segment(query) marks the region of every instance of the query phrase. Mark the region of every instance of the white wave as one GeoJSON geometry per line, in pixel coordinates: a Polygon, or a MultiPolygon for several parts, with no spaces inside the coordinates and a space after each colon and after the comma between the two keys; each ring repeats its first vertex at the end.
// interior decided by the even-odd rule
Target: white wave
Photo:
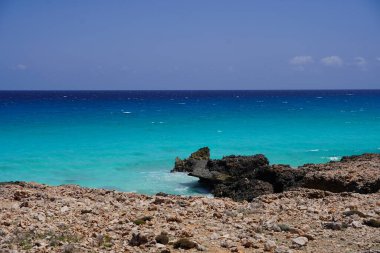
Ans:
{"type": "Polygon", "coordinates": [[[182,102],[180,103],[176,103],[180,105],[185,105],[187,103],[182,102]]]}
{"type": "Polygon", "coordinates": [[[340,159],[340,157],[338,156],[333,156],[329,157],[324,157],[331,161],[339,161],[340,159]]]}
{"type": "Polygon", "coordinates": [[[132,112],[127,111],[123,111],[122,113],[127,114],[131,114],[132,112]]]}
{"type": "Polygon", "coordinates": [[[224,131],[220,130],[217,130],[218,133],[222,133],[224,131]]]}
{"type": "Polygon", "coordinates": [[[319,96],[315,98],[319,99],[322,99],[324,97],[319,96]]]}
{"type": "Polygon", "coordinates": [[[162,124],[166,122],[161,121],[157,123],[162,124]]]}
{"type": "Polygon", "coordinates": [[[181,187],[179,188],[178,188],[173,189],[177,192],[185,192],[190,188],[188,187],[181,187]]]}
{"type": "Polygon", "coordinates": [[[286,104],[288,103],[288,101],[284,101],[281,103],[286,104]]]}
{"type": "Polygon", "coordinates": [[[308,150],[308,152],[319,152],[321,150],[317,149],[310,149],[312,150],[308,150]]]}

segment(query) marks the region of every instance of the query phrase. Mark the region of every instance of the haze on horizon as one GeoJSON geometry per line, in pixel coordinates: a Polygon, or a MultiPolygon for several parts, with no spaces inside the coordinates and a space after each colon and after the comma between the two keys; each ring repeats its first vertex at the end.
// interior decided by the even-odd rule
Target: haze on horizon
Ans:
{"type": "Polygon", "coordinates": [[[0,90],[27,90],[40,89],[57,90],[76,89],[81,90],[104,89],[133,90],[170,89],[331,89],[380,89],[380,2],[375,0],[272,1],[228,1],[222,0],[196,1],[132,1],[115,0],[111,1],[89,0],[78,1],[18,0],[1,0],[0,5],[0,90]]]}

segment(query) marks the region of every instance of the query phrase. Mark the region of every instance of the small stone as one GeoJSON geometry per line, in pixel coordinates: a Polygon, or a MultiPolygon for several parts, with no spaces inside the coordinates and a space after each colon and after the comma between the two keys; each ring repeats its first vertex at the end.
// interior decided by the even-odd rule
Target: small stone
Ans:
{"type": "Polygon", "coordinates": [[[324,223],[323,226],[325,229],[337,230],[341,230],[345,227],[342,223],[336,222],[327,222],[329,223],[324,223]]]}
{"type": "Polygon", "coordinates": [[[62,252],[63,253],[71,253],[75,252],[75,248],[74,245],[70,244],[66,244],[68,245],[64,245],[62,252]]]}
{"type": "Polygon", "coordinates": [[[311,234],[303,234],[304,238],[305,237],[310,241],[316,240],[315,239],[315,237],[311,234]]]}
{"type": "Polygon", "coordinates": [[[267,251],[272,251],[276,248],[276,244],[275,242],[271,240],[267,240],[264,245],[264,250],[267,251]]]}
{"type": "Polygon", "coordinates": [[[129,242],[129,245],[134,246],[139,246],[148,242],[148,240],[146,236],[139,233],[137,234],[133,233],[132,236],[132,237],[129,242]]]}
{"type": "Polygon", "coordinates": [[[278,224],[273,224],[272,226],[272,230],[276,232],[281,232],[282,231],[280,227],[281,226],[276,225],[278,224]]]}
{"type": "Polygon", "coordinates": [[[26,191],[20,190],[21,191],[16,191],[14,194],[14,200],[20,201],[22,199],[30,197],[30,193],[26,191]]]}
{"type": "Polygon", "coordinates": [[[156,248],[161,249],[165,248],[166,246],[165,245],[160,243],[156,243],[156,248]]]}
{"type": "Polygon", "coordinates": [[[356,228],[360,228],[363,227],[362,223],[358,221],[354,221],[351,223],[352,227],[356,228]]]}
{"type": "Polygon", "coordinates": [[[308,225],[303,225],[301,228],[302,231],[306,233],[310,231],[311,229],[312,228],[308,225]]]}
{"type": "Polygon", "coordinates": [[[177,240],[173,245],[173,247],[176,249],[191,249],[196,247],[198,245],[195,242],[191,241],[190,240],[186,238],[184,238],[177,240]]]}
{"type": "Polygon", "coordinates": [[[46,216],[44,214],[40,213],[39,215],[38,213],[37,219],[41,222],[45,222],[46,220],[46,216]]]}
{"type": "Polygon", "coordinates": [[[304,246],[308,243],[308,239],[305,237],[298,237],[296,238],[295,238],[292,240],[293,244],[300,246],[304,246]]]}
{"type": "Polygon", "coordinates": [[[198,243],[196,247],[198,251],[207,251],[207,248],[204,246],[199,244],[198,243]]]}
{"type": "Polygon", "coordinates": [[[368,226],[373,227],[379,228],[380,226],[380,220],[376,219],[368,219],[370,220],[366,220],[365,219],[364,224],[368,226]]]}
{"type": "Polygon", "coordinates": [[[68,211],[69,209],[69,207],[67,206],[63,206],[60,210],[61,213],[64,213],[68,211]]]}
{"type": "Polygon", "coordinates": [[[83,209],[81,210],[81,214],[83,214],[92,213],[92,209],[88,208],[87,209],[83,209]]]}
{"type": "Polygon", "coordinates": [[[161,234],[156,236],[155,239],[157,243],[165,245],[168,244],[169,240],[168,234],[165,232],[161,232],[161,234]]]}
{"type": "Polygon", "coordinates": [[[211,234],[210,239],[213,240],[217,240],[221,237],[216,233],[212,233],[214,234],[211,234]]]}
{"type": "Polygon", "coordinates": [[[182,219],[180,217],[176,216],[170,216],[168,217],[167,218],[167,222],[174,222],[181,223],[182,221],[182,219]]]}
{"type": "Polygon", "coordinates": [[[285,231],[286,232],[291,230],[291,227],[289,225],[285,224],[279,224],[278,227],[279,227],[281,231],[285,231]]]}
{"type": "Polygon", "coordinates": [[[289,247],[283,246],[278,246],[275,250],[274,252],[277,253],[290,253],[293,251],[288,248],[289,247]]]}
{"type": "Polygon", "coordinates": [[[244,246],[246,248],[250,248],[254,246],[253,242],[247,239],[243,239],[241,243],[243,247],[244,246]]]}

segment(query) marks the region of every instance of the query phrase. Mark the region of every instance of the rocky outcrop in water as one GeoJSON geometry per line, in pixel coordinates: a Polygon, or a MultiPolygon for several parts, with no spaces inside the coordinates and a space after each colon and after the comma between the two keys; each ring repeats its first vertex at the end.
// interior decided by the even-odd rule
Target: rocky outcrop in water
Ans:
{"type": "Polygon", "coordinates": [[[191,176],[199,178],[199,182],[203,185],[211,189],[211,192],[217,197],[229,197],[235,200],[246,200],[250,201],[254,198],[264,194],[279,193],[295,188],[300,187],[324,190],[334,192],[347,192],[370,193],[377,192],[380,188],[380,154],[365,154],[358,156],[343,157],[341,161],[337,162],[331,162],[324,164],[306,164],[297,168],[292,168],[288,165],[270,165],[268,160],[265,156],[260,154],[249,156],[226,156],[221,159],[210,159],[210,151],[206,146],[195,152],[188,158],[183,160],[177,158],[172,172],[186,172],[191,176]]]}

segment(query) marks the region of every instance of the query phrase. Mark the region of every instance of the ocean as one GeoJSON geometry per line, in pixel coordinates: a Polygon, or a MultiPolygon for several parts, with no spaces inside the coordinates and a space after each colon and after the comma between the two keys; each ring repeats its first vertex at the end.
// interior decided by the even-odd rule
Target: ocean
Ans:
{"type": "Polygon", "coordinates": [[[77,184],[82,186],[152,194],[162,192],[177,194],[207,194],[205,190],[199,187],[196,179],[181,173],[170,174],[176,156],[183,158],[204,145],[210,147],[212,158],[220,158],[224,155],[235,154],[249,155],[259,153],[265,154],[272,163],[283,163],[295,166],[307,163],[319,163],[337,160],[342,156],[370,152],[380,153],[380,90],[331,90],[327,91],[0,91],[0,181],[33,181],[50,185],[77,184]]]}

